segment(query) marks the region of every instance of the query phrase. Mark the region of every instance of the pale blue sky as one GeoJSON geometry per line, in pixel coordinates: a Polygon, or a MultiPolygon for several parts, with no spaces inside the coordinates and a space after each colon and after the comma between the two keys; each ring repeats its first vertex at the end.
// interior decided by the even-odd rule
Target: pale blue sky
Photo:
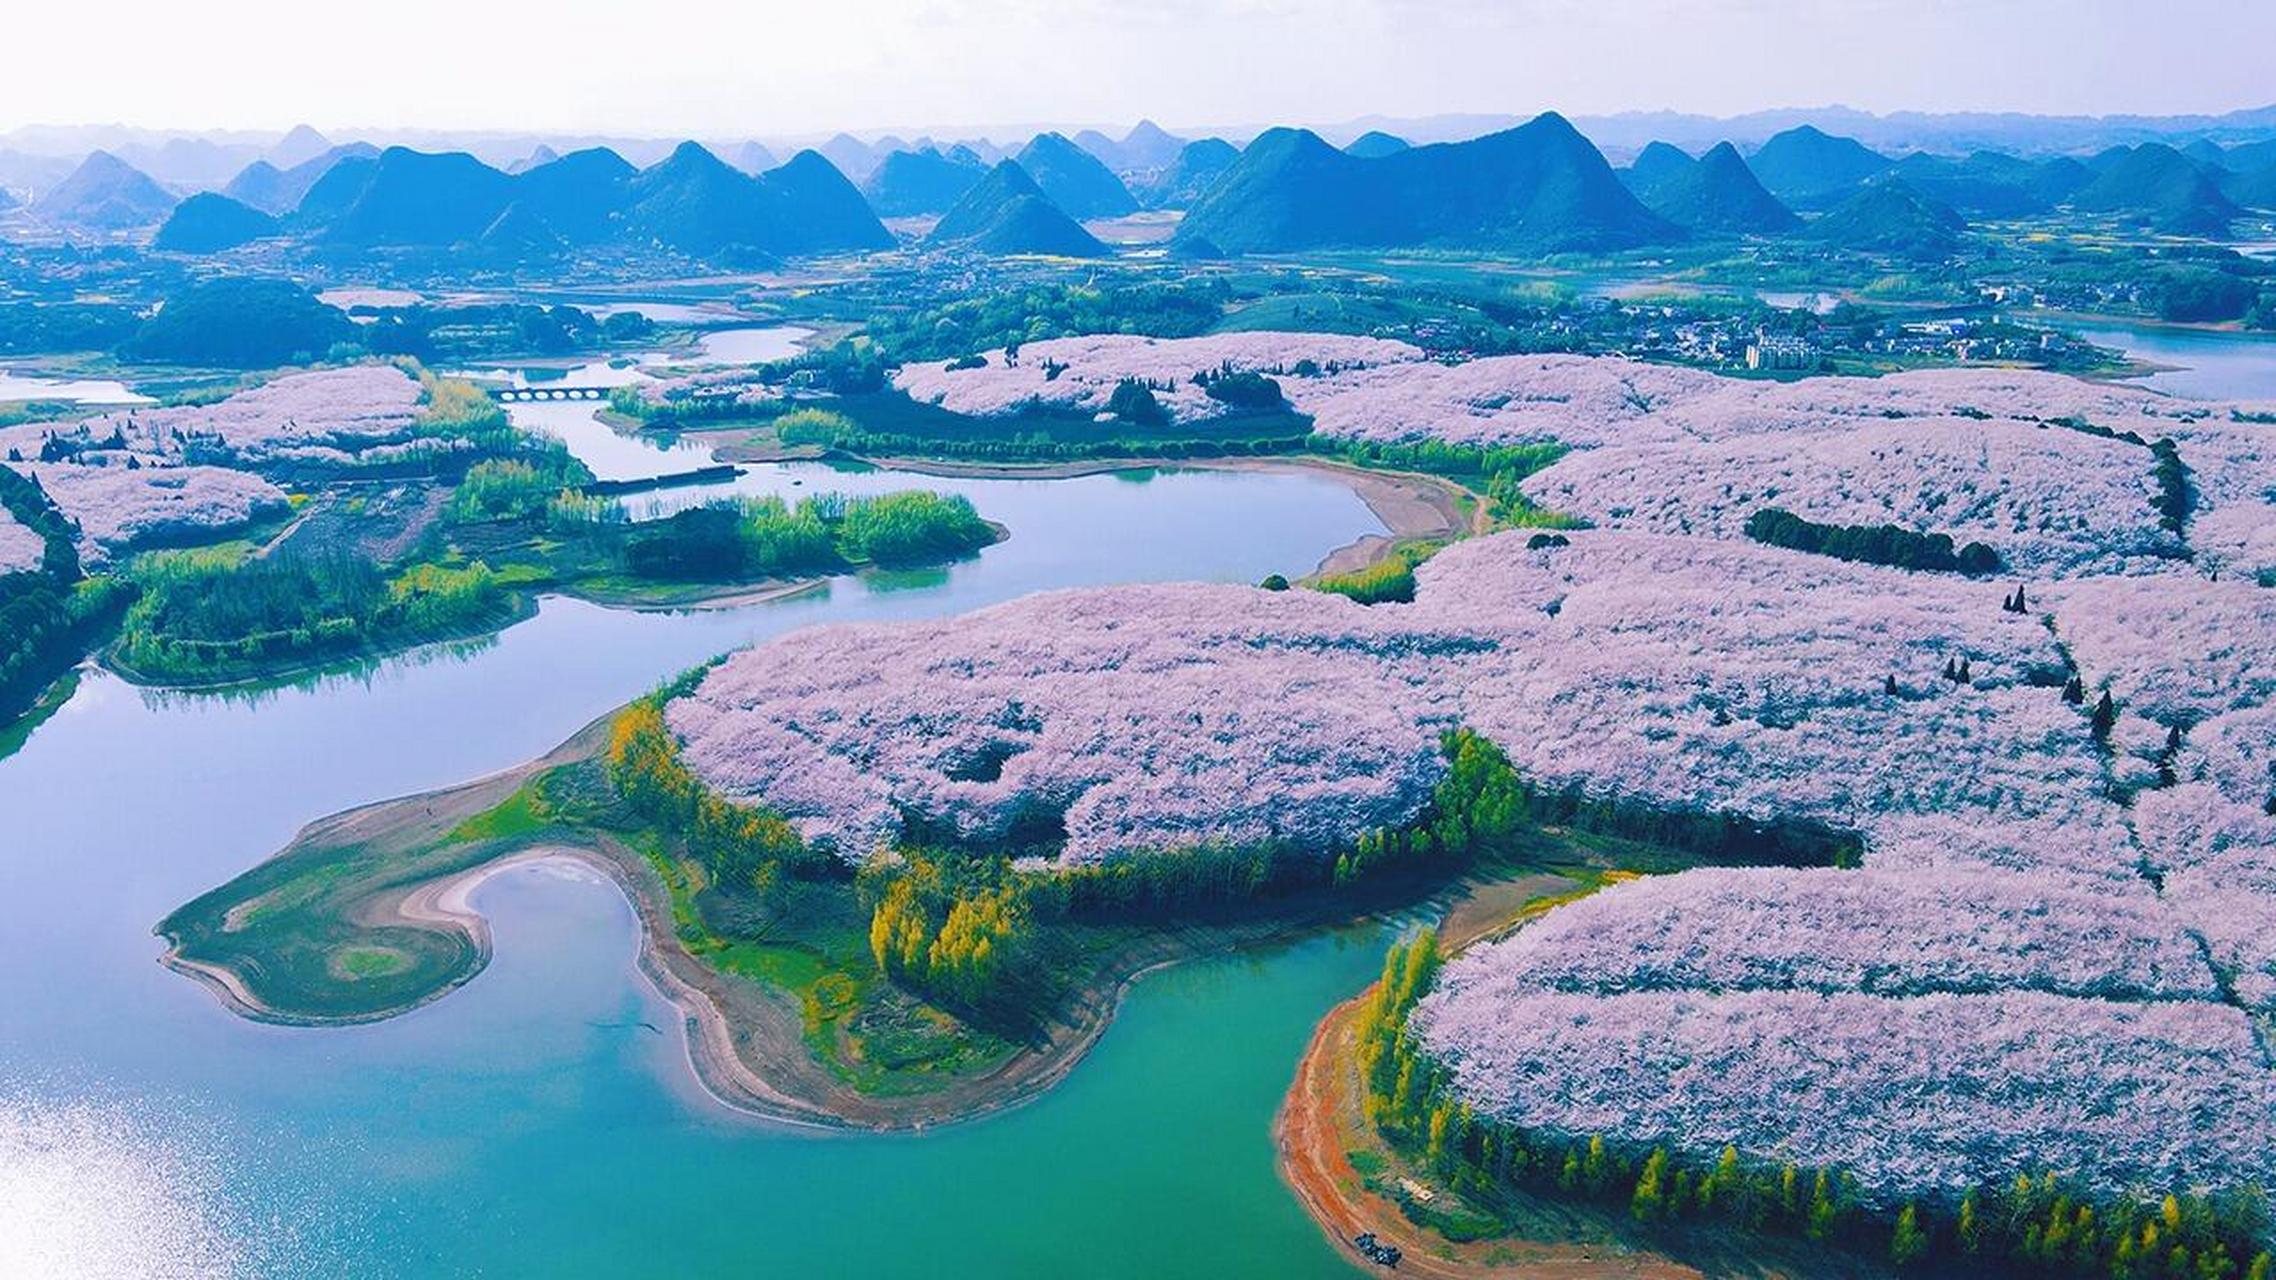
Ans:
{"type": "Polygon", "coordinates": [[[1576,115],[1661,107],[1724,115],[1762,107],[1842,103],[1872,109],[1995,109],[2053,113],[2212,112],[2276,101],[2276,0],[1157,0],[1132,4],[1103,0],[672,0],[636,5],[585,0],[405,0],[353,5],[288,0],[16,0],[5,23],[12,53],[0,82],[0,130],[27,123],[119,122],[164,127],[392,126],[777,135],[841,128],[1130,120],[1149,115],[1173,126],[1475,111],[1524,114],[1550,106],[1576,115]]]}

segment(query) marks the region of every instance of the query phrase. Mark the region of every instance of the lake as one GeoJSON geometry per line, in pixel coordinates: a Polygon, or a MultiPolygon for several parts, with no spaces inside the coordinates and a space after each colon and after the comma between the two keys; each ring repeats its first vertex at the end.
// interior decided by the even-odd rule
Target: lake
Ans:
{"type": "MultiPolygon", "coordinates": [[[[150,694],[96,671],[0,770],[0,1010],[0,1273],[320,1275],[705,1274],[1159,1276],[1193,1268],[1260,1277],[1342,1276],[1348,1268],[1278,1181],[1268,1124],[1312,1025],[1377,969],[1386,927],[1365,927],[1171,968],[1142,980],[1096,1050],[1060,1088],[1011,1113],[919,1135],[864,1136],[783,1130],[726,1112],[694,1084],[673,1011],[635,970],[636,919],[617,889],[587,872],[543,862],[499,873],[474,896],[495,927],[496,960],[460,992],[398,1019],[349,1029],[287,1029],[244,1022],[158,963],[157,919],[284,845],[301,824],[341,808],[468,779],[538,755],[588,720],[712,654],[802,625],[957,613],[1046,588],[1155,579],[1249,580],[1309,570],[1327,551],[1383,527],[1350,490],[1323,475],[1169,470],[1055,480],[941,480],[804,465],[750,468],[744,491],[925,486],[963,491],[1013,535],[974,559],[929,572],[842,577],[811,598],[732,610],[641,614],[556,598],[492,641],[437,648],[286,688],[226,695],[150,694]]],[[[612,434],[666,471],[673,456],[612,434]]]]}
{"type": "Polygon", "coordinates": [[[59,379],[17,374],[0,367],[0,404],[33,401],[44,401],[96,405],[135,405],[156,403],[151,397],[138,394],[119,381],[98,379],[59,379]]]}
{"type": "Polygon", "coordinates": [[[2076,336],[2093,344],[2122,351],[2131,357],[2175,367],[2127,381],[2188,398],[2250,400],[2276,400],[2276,335],[2217,332],[2155,325],[2096,322],[2075,329],[2076,336]]]}

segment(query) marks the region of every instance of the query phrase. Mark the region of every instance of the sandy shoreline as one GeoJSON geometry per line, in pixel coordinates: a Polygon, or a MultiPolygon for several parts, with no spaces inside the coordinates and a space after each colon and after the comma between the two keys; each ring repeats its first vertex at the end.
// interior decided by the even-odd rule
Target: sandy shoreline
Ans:
{"type": "MultiPolygon", "coordinates": [[[[1366,1231],[1404,1251],[1397,1273],[1439,1280],[1699,1280],[1700,1270],[1644,1246],[1500,1236],[1457,1244],[1416,1225],[1395,1200],[1367,1188],[1351,1153],[1385,1149],[1364,1112],[1356,1055],[1358,1018],[1379,984],[1372,985],[1332,1009],[1314,1030],[1273,1122],[1272,1135],[1281,1180],[1340,1253],[1362,1272],[1384,1274],[1358,1254],[1352,1238],[1366,1231]]],[[[1562,897],[1550,877],[1479,881],[1452,899],[1438,926],[1442,950],[1449,956],[1508,933],[1562,897]]],[[[1768,1267],[1765,1276],[1788,1274],[1768,1267]]]]}

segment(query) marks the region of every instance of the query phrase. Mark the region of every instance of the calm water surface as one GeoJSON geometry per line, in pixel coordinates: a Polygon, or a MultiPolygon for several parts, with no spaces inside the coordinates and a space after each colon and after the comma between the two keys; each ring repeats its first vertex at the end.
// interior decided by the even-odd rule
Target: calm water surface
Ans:
{"type": "Polygon", "coordinates": [[[1253,579],[1309,569],[1327,550],[1382,527],[1348,489],[1317,476],[1188,472],[1052,481],[937,481],[806,467],[754,468],[738,486],[749,491],[936,485],[964,492],[1014,536],[973,560],[931,573],[838,579],[825,597],[712,613],[634,614],[559,599],[490,643],[427,652],[303,686],[238,697],[153,695],[95,673],[0,774],[0,1234],[0,1273],[122,1274],[387,1275],[800,1274],[834,1276],[1162,1276],[1194,1267],[1243,1276],[1334,1276],[1346,1271],[1275,1176],[1267,1124],[1312,1023],[1377,965],[1381,931],[1369,928],[1184,966],[1144,980],[1094,1054],[1057,1091],[1011,1114],[914,1137],[819,1135],[773,1129],[722,1112],[694,1087],[672,1012],[635,972],[636,921],[617,890],[587,873],[542,863],[498,874],[474,898],[496,927],[496,960],[462,991],[401,1019],[345,1030],[284,1029],[246,1023],[155,963],[154,921],[283,845],[299,825],[340,808],[466,779],[537,755],[592,717],[711,654],[804,624],[956,613],[1044,588],[1148,579],[1253,579]]]}
{"type": "Polygon", "coordinates": [[[2076,330],[2082,340],[2173,368],[2128,381],[2188,398],[2255,400],[2276,399],[2276,335],[2211,332],[2146,325],[2100,324],[2076,330]]]}
{"type": "Polygon", "coordinates": [[[0,403],[44,401],[97,405],[134,405],[155,403],[150,397],[136,393],[119,381],[98,379],[60,379],[17,374],[0,367],[0,403]]]}

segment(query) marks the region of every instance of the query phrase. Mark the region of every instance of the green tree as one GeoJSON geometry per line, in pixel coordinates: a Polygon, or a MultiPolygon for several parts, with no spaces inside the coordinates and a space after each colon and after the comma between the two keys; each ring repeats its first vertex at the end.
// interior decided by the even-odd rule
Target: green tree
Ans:
{"type": "Polygon", "coordinates": [[[1665,1184],[1668,1174],[1668,1155],[1664,1148],[1655,1148],[1647,1158],[1637,1180],[1631,1199],[1631,1213],[1640,1223],[1657,1221],[1666,1214],[1665,1184]]]}
{"type": "Polygon", "coordinates": [[[1817,1174],[1811,1195],[1804,1225],[1805,1234],[1813,1241],[1824,1242],[1831,1239],[1838,1224],[1839,1212],[1829,1173],[1821,1169],[1817,1174]]]}
{"type": "Polygon", "coordinates": [[[1929,1238],[1920,1223],[1920,1216],[1915,1204],[1907,1203],[1900,1212],[1894,1225],[1890,1246],[1891,1261],[1901,1268],[1915,1265],[1924,1259],[1929,1250],[1929,1238]]]}

